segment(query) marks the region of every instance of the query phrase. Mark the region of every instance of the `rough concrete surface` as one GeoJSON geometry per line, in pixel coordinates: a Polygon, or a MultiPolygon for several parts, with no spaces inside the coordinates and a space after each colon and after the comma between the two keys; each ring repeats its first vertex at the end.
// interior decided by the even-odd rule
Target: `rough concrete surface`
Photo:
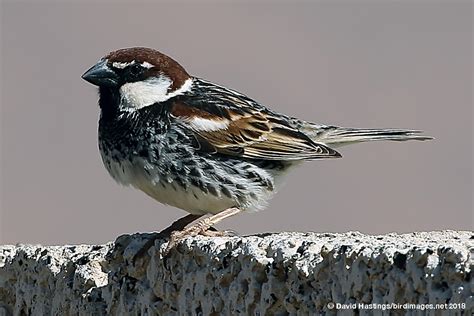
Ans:
{"type": "Polygon", "coordinates": [[[474,310],[474,299],[472,273],[474,262],[474,232],[443,231],[434,232],[372,236],[354,232],[342,234],[294,233],[265,234],[245,237],[200,237],[189,238],[170,252],[164,259],[162,253],[167,241],[157,240],[148,253],[134,261],[134,256],[150,235],[140,234],[120,236],[115,242],[102,245],[52,246],[47,247],[35,245],[0,246],[0,315],[195,315],[277,315],[352,314],[354,306],[362,314],[389,314],[380,305],[374,309],[363,309],[358,304],[410,303],[417,304],[451,303],[445,310],[417,309],[396,309],[396,314],[471,315],[474,310]]]}

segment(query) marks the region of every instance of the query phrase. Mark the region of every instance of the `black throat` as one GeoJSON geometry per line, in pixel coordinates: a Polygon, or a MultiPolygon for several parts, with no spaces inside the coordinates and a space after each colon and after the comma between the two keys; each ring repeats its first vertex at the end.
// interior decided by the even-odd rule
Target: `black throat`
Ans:
{"type": "Polygon", "coordinates": [[[131,129],[154,128],[159,133],[163,133],[170,126],[170,108],[175,100],[179,99],[179,97],[175,97],[162,103],[156,103],[137,110],[132,113],[126,112],[120,107],[120,93],[118,88],[104,87],[99,87],[99,106],[101,110],[101,113],[99,125],[105,131],[112,127],[114,135],[119,131],[125,131],[130,132],[131,129]]]}
{"type": "Polygon", "coordinates": [[[120,94],[118,88],[103,87],[99,87],[99,106],[101,110],[101,115],[102,119],[107,120],[111,120],[117,117],[120,112],[119,106],[120,102],[120,94]]]}

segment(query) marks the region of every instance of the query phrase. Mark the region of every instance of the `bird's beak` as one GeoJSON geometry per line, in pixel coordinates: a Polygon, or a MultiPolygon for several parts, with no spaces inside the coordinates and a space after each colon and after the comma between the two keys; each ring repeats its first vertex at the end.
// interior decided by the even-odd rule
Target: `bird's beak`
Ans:
{"type": "Polygon", "coordinates": [[[116,86],[118,83],[118,77],[116,73],[107,65],[107,60],[101,60],[95,65],[85,72],[82,76],[82,78],[92,84],[99,86],[116,86]]]}

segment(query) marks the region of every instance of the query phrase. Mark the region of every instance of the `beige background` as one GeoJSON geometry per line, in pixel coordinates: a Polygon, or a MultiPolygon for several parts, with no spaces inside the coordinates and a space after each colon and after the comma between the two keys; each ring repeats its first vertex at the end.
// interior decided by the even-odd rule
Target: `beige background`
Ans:
{"type": "Polygon", "coordinates": [[[3,1],[1,9],[2,44],[1,99],[1,206],[0,243],[25,242],[51,244],[104,242],[124,233],[160,230],[185,212],[159,204],[140,192],[116,185],[102,166],[96,143],[98,113],[96,89],[79,78],[82,73],[110,50],[137,45],[157,48],[181,62],[190,73],[241,91],[274,109],[312,121],[358,127],[401,127],[421,129],[438,139],[432,142],[363,144],[341,149],[344,159],[308,163],[288,176],[285,187],[264,212],[243,215],[225,221],[220,227],[247,233],[288,230],[307,231],[337,231],[358,230],[370,233],[402,232],[441,229],[473,229],[472,120],[472,2],[401,1],[397,2],[338,1],[220,4],[216,2],[173,2],[135,3],[62,1],[52,2],[3,1]]]}

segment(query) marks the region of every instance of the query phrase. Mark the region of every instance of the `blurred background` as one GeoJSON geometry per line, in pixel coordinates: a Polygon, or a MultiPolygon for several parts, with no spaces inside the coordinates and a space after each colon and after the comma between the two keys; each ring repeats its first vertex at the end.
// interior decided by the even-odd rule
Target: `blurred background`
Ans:
{"type": "Polygon", "coordinates": [[[472,158],[473,56],[472,1],[283,1],[279,2],[163,1],[146,2],[132,1],[1,1],[1,150],[0,243],[40,243],[44,244],[101,243],[115,239],[119,234],[160,230],[185,213],[180,210],[157,203],[141,192],[115,184],[102,165],[97,146],[97,123],[99,114],[96,89],[81,79],[82,73],[109,51],[129,46],[146,46],[158,49],[176,59],[192,74],[240,91],[275,110],[315,122],[354,127],[392,127],[422,129],[437,140],[429,142],[360,144],[340,149],[343,159],[309,162],[289,175],[283,188],[265,211],[241,215],[224,221],[219,227],[238,231],[243,234],[284,231],[342,232],[356,230],[368,233],[406,232],[447,229],[473,230],[473,163],[472,158]]]}

